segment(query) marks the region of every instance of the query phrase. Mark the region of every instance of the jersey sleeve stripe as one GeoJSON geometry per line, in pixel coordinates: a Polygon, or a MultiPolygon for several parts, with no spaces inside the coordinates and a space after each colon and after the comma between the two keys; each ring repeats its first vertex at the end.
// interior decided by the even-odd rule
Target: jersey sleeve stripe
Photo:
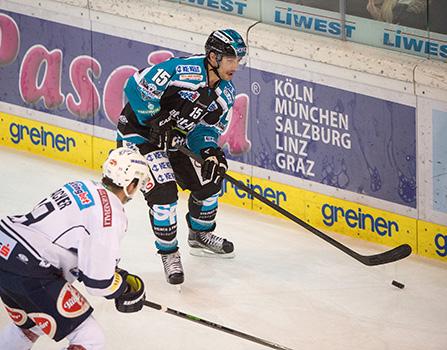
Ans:
{"type": "Polygon", "coordinates": [[[79,277],[86,286],[90,288],[101,289],[105,289],[107,288],[113,283],[114,277],[113,277],[109,279],[99,280],[91,278],[87,276],[81,271],[80,272],[79,277]]]}
{"type": "Polygon", "coordinates": [[[3,220],[1,220],[0,228],[2,232],[3,232],[8,236],[16,240],[22,244],[30,253],[34,255],[34,257],[40,260],[42,260],[42,258],[38,251],[31,246],[27,240],[23,238],[20,234],[11,227],[3,220]]]}

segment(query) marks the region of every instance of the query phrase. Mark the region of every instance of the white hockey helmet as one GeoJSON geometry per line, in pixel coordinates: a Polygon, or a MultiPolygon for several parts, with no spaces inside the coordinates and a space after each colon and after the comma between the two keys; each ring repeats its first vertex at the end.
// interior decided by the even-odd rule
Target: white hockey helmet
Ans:
{"type": "Polygon", "coordinates": [[[139,179],[137,191],[146,184],[150,176],[149,168],[146,159],[136,150],[124,147],[120,147],[110,152],[109,156],[103,165],[103,176],[109,178],[116,185],[123,188],[124,192],[128,198],[133,197],[127,193],[127,186],[135,179],[139,179]]]}

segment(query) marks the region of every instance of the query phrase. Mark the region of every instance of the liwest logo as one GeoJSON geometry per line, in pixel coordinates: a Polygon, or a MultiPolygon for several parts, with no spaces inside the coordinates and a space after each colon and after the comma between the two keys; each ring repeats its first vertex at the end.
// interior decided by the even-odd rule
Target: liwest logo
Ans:
{"type": "Polygon", "coordinates": [[[65,151],[68,152],[70,151],[70,147],[72,148],[76,146],[76,143],[74,139],[70,137],[66,137],[61,134],[54,134],[53,132],[45,130],[43,126],[40,127],[40,129],[34,127],[30,128],[28,126],[15,123],[11,123],[9,127],[10,137],[11,141],[15,144],[18,144],[27,139],[31,141],[32,144],[37,145],[48,146],[61,152],[65,151]]]}
{"type": "MultiPolygon", "coordinates": [[[[249,179],[247,179],[245,185],[254,191],[263,196],[267,199],[274,202],[275,204],[280,205],[282,199],[285,203],[287,201],[287,197],[285,192],[281,191],[277,191],[270,187],[266,187],[264,188],[259,185],[255,185],[251,183],[249,179]]],[[[235,186],[230,182],[224,179],[222,183],[222,189],[221,187],[220,197],[231,190],[233,190],[237,197],[241,198],[241,199],[245,198],[252,199],[253,197],[252,195],[248,194],[243,190],[235,186]]],[[[243,184],[243,181],[238,181],[243,184]]]]}
{"type": "Polygon", "coordinates": [[[181,0],[182,3],[192,4],[196,5],[200,5],[204,7],[216,10],[220,10],[225,12],[232,13],[240,15],[243,15],[247,7],[247,0],[242,0],[238,1],[234,0],[181,0]]]}
{"type": "Polygon", "coordinates": [[[438,56],[443,58],[447,58],[447,44],[443,44],[443,41],[439,40],[438,41],[428,38],[424,38],[419,35],[414,35],[410,33],[405,33],[400,30],[391,30],[385,29],[385,32],[383,36],[383,44],[387,46],[393,47],[406,50],[412,52],[423,53],[433,56],[438,56]]]}
{"type": "Polygon", "coordinates": [[[391,237],[394,229],[395,233],[399,231],[399,227],[397,222],[387,220],[382,217],[375,217],[370,214],[362,212],[361,207],[356,210],[350,209],[345,210],[344,208],[335,206],[328,204],[324,204],[322,207],[323,222],[325,225],[330,227],[340,220],[345,222],[350,228],[357,228],[361,230],[366,230],[377,233],[381,236],[387,236],[391,237]]]}
{"type": "MultiPolygon", "coordinates": [[[[282,6],[275,7],[274,18],[274,22],[280,24],[303,30],[309,30],[329,34],[329,35],[340,36],[342,32],[342,25],[338,18],[322,17],[318,17],[310,15],[306,12],[288,7],[287,9],[282,6]]],[[[347,21],[344,28],[346,37],[351,38],[354,31],[356,30],[355,23],[351,21],[347,21]]]]}

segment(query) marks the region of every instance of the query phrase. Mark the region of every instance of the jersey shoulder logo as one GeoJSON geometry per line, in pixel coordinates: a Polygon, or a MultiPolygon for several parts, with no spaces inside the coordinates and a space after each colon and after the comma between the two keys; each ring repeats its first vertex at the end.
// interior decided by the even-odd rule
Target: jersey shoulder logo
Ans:
{"type": "Polygon", "coordinates": [[[99,196],[100,198],[103,211],[103,227],[111,227],[112,225],[112,209],[107,192],[106,190],[102,189],[98,189],[99,196]]]}
{"type": "Polygon", "coordinates": [[[196,91],[184,90],[180,90],[178,93],[182,99],[188,100],[192,102],[194,102],[199,98],[200,94],[200,93],[196,91]]]}
{"type": "Polygon", "coordinates": [[[179,79],[183,81],[183,80],[187,80],[202,81],[204,77],[202,76],[204,75],[196,74],[180,74],[179,77],[179,79]]]}
{"type": "Polygon", "coordinates": [[[235,92],[234,88],[231,86],[229,85],[224,88],[223,92],[227,99],[229,103],[229,104],[233,104],[234,100],[234,96],[235,92]]]}
{"type": "Polygon", "coordinates": [[[182,73],[186,73],[201,74],[202,71],[200,66],[198,65],[178,65],[176,68],[176,73],[180,74],[182,73]]]}
{"type": "Polygon", "coordinates": [[[76,182],[72,182],[68,183],[64,186],[73,196],[80,210],[83,210],[92,206],[96,204],[92,195],[85,184],[83,182],[79,181],[74,181],[76,182]]]}

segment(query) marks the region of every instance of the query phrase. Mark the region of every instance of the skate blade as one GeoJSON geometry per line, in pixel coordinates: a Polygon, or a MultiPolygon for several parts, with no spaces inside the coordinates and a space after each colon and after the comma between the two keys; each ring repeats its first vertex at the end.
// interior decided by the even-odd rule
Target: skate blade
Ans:
{"type": "Polygon", "coordinates": [[[176,281],[172,281],[166,280],[169,285],[175,286],[179,286],[184,283],[184,282],[183,278],[182,280],[176,281]]]}
{"type": "Polygon", "coordinates": [[[234,251],[230,253],[222,254],[216,253],[206,249],[202,248],[190,248],[190,254],[194,256],[211,258],[215,258],[230,259],[235,257],[235,255],[234,251]]]}

